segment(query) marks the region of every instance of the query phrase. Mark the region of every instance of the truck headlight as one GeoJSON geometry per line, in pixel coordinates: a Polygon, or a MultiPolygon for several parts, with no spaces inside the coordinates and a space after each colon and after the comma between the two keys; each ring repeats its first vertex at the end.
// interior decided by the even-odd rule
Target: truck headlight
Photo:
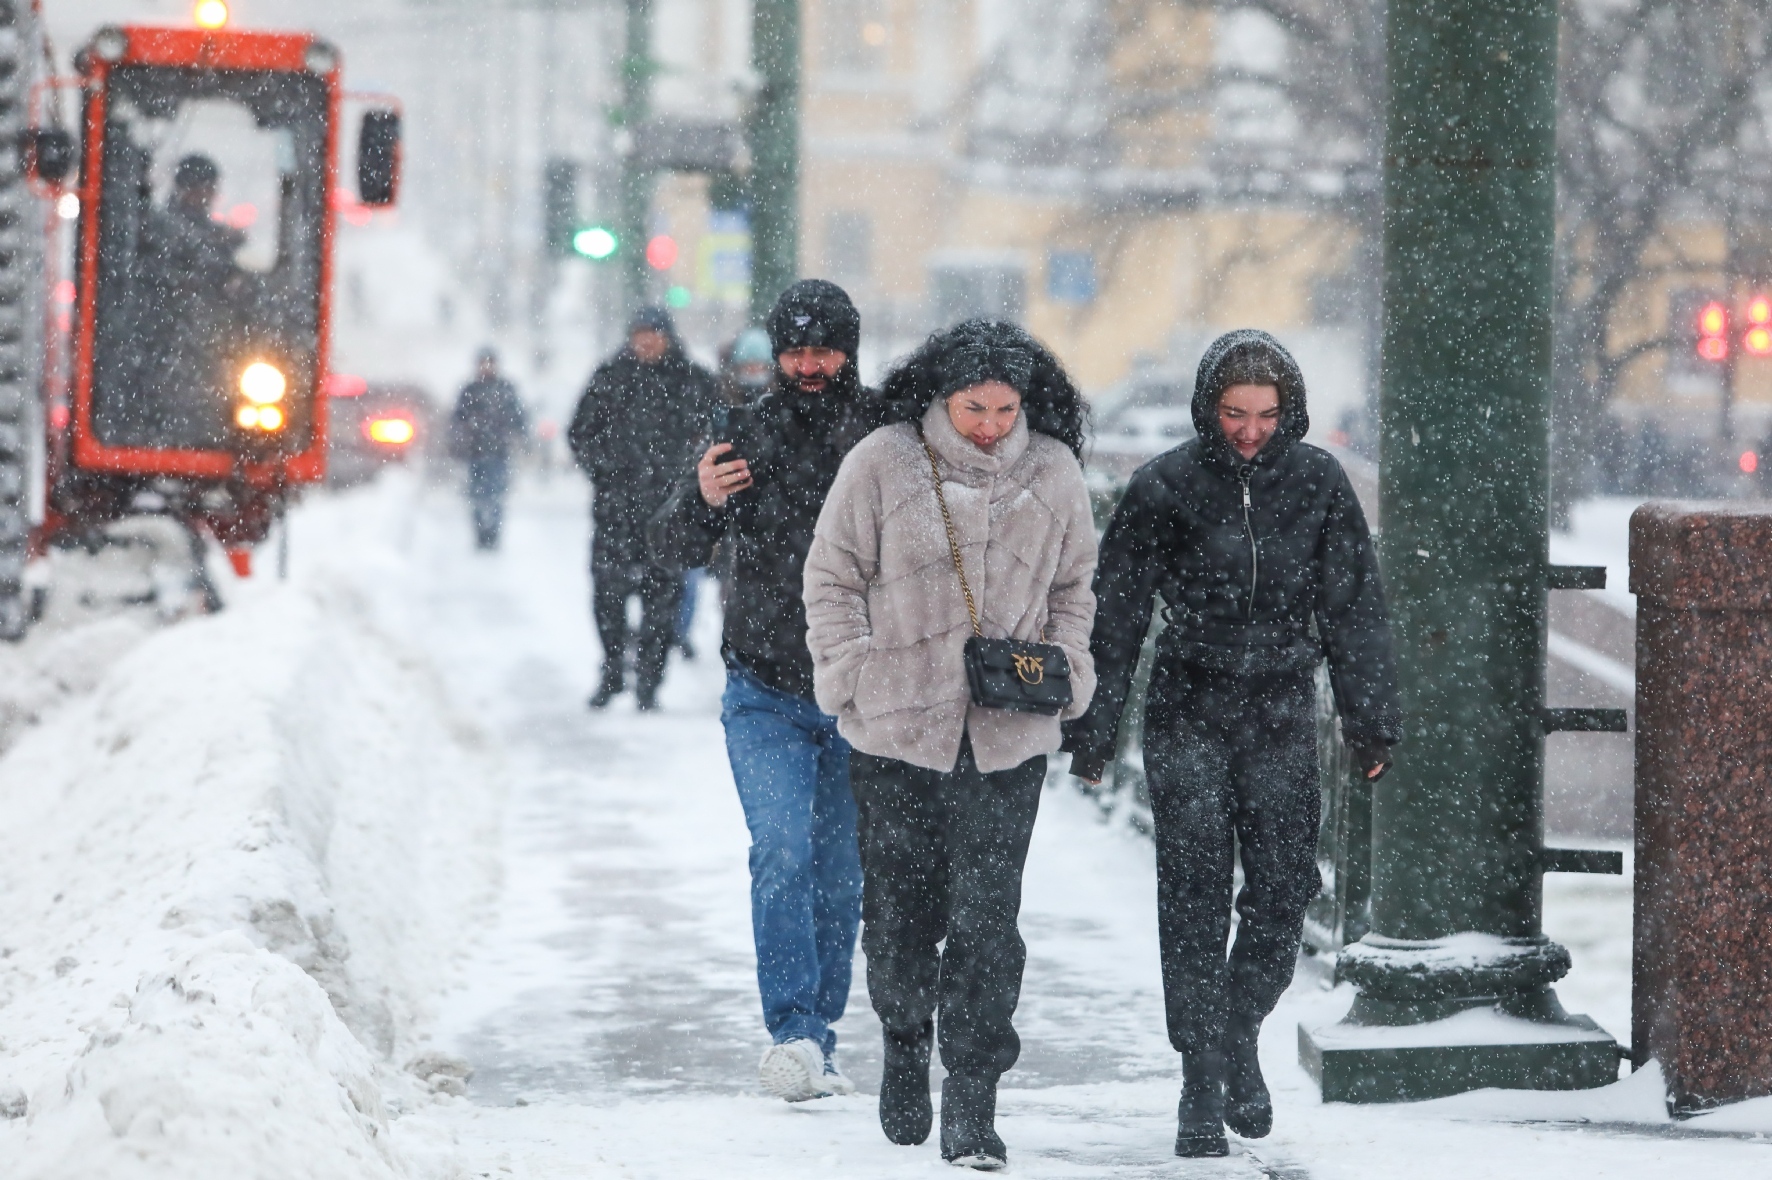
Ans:
{"type": "Polygon", "coordinates": [[[287,379],[281,371],[267,362],[260,361],[249,364],[242,372],[239,381],[240,393],[251,403],[258,406],[269,406],[281,401],[287,392],[287,379]]]}

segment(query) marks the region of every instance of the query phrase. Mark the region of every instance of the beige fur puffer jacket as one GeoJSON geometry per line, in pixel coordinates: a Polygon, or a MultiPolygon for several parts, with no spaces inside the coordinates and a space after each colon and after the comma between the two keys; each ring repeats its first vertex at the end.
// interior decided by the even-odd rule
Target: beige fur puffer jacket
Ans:
{"type": "MultiPolygon", "coordinates": [[[[956,766],[963,736],[968,733],[980,771],[1009,769],[1060,747],[1060,718],[982,708],[972,705],[961,654],[972,627],[952,560],[927,456],[913,425],[901,424],[878,429],[847,455],[824,504],[803,574],[816,700],[855,749],[946,773],[956,766]]],[[[1096,682],[1089,646],[1096,602],[1091,587],[1098,542],[1080,464],[1063,443],[1028,430],[1024,418],[988,454],[956,431],[940,398],[923,418],[923,430],[941,466],[945,493],[985,636],[1050,642],[1064,649],[1072,670],[1074,698],[1063,719],[1082,714],[1096,682]]]]}

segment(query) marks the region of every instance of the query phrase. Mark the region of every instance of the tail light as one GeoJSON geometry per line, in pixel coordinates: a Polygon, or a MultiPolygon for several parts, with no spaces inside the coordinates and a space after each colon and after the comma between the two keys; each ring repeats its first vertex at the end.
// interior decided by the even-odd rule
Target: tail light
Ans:
{"type": "Polygon", "coordinates": [[[380,445],[395,448],[404,447],[412,442],[416,434],[415,426],[410,418],[399,416],[381,416],[367,420],[363,428],[365,436],[371,441],[380,445]]]}

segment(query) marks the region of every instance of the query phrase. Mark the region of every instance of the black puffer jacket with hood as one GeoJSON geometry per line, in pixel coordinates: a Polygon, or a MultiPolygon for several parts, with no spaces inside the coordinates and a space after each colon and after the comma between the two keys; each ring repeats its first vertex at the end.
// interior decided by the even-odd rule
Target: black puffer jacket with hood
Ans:
{"type": "MultiPolygon", "coordinates": [[[[1344,734],[1351,744],[1393,744],[1402,736],[1390,629],[1373,545],[1361,507],[1340,464],[1329,453],[1301,441],[1309,426],[1302,374],[1290,354],[1267,333],[1244,329],[1218,338],[1200,361],[1191,409],[1198,437],[1160,456],[1136,471],[1106,531],[1094,586],[1098,604],[1091,645],[1099,681],[1090,710],[1066,727],[1065,746],[1082,772],[1111,761],[1127,692],[1157,596],[1161,596],[1167,628],[1160,635],[1155,659],[1240,676],[1307,671],[1327,656],[1344,734]],[[1280,375],[1281,419],[1273,437],[1252,460],[1235,452],[1218,423],[1217,404],[1224,387],[1221,371],[1233,349],[1262,349],[1280,375]]],[[[1169,677],[1152,677],[1158,692],[1169,677]]]]}

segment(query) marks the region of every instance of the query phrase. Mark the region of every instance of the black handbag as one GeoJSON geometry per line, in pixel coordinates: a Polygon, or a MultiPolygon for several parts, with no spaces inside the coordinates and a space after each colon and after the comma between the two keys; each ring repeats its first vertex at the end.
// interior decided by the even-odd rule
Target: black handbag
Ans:
{"type": "Polygon", "coordinates": [[[973,596],[968,583],[957,538],[946,501],[937,458],[925,438],[923,445],[930,467],[954,565],[961,586],[973,633],[964,646],[963,658],[972,702],[981,707],[1057,716],[1073,699],[1069,663],[1062,649],[1055,645],[1008,638],[996,639],[983,637],[973,596]]]}

